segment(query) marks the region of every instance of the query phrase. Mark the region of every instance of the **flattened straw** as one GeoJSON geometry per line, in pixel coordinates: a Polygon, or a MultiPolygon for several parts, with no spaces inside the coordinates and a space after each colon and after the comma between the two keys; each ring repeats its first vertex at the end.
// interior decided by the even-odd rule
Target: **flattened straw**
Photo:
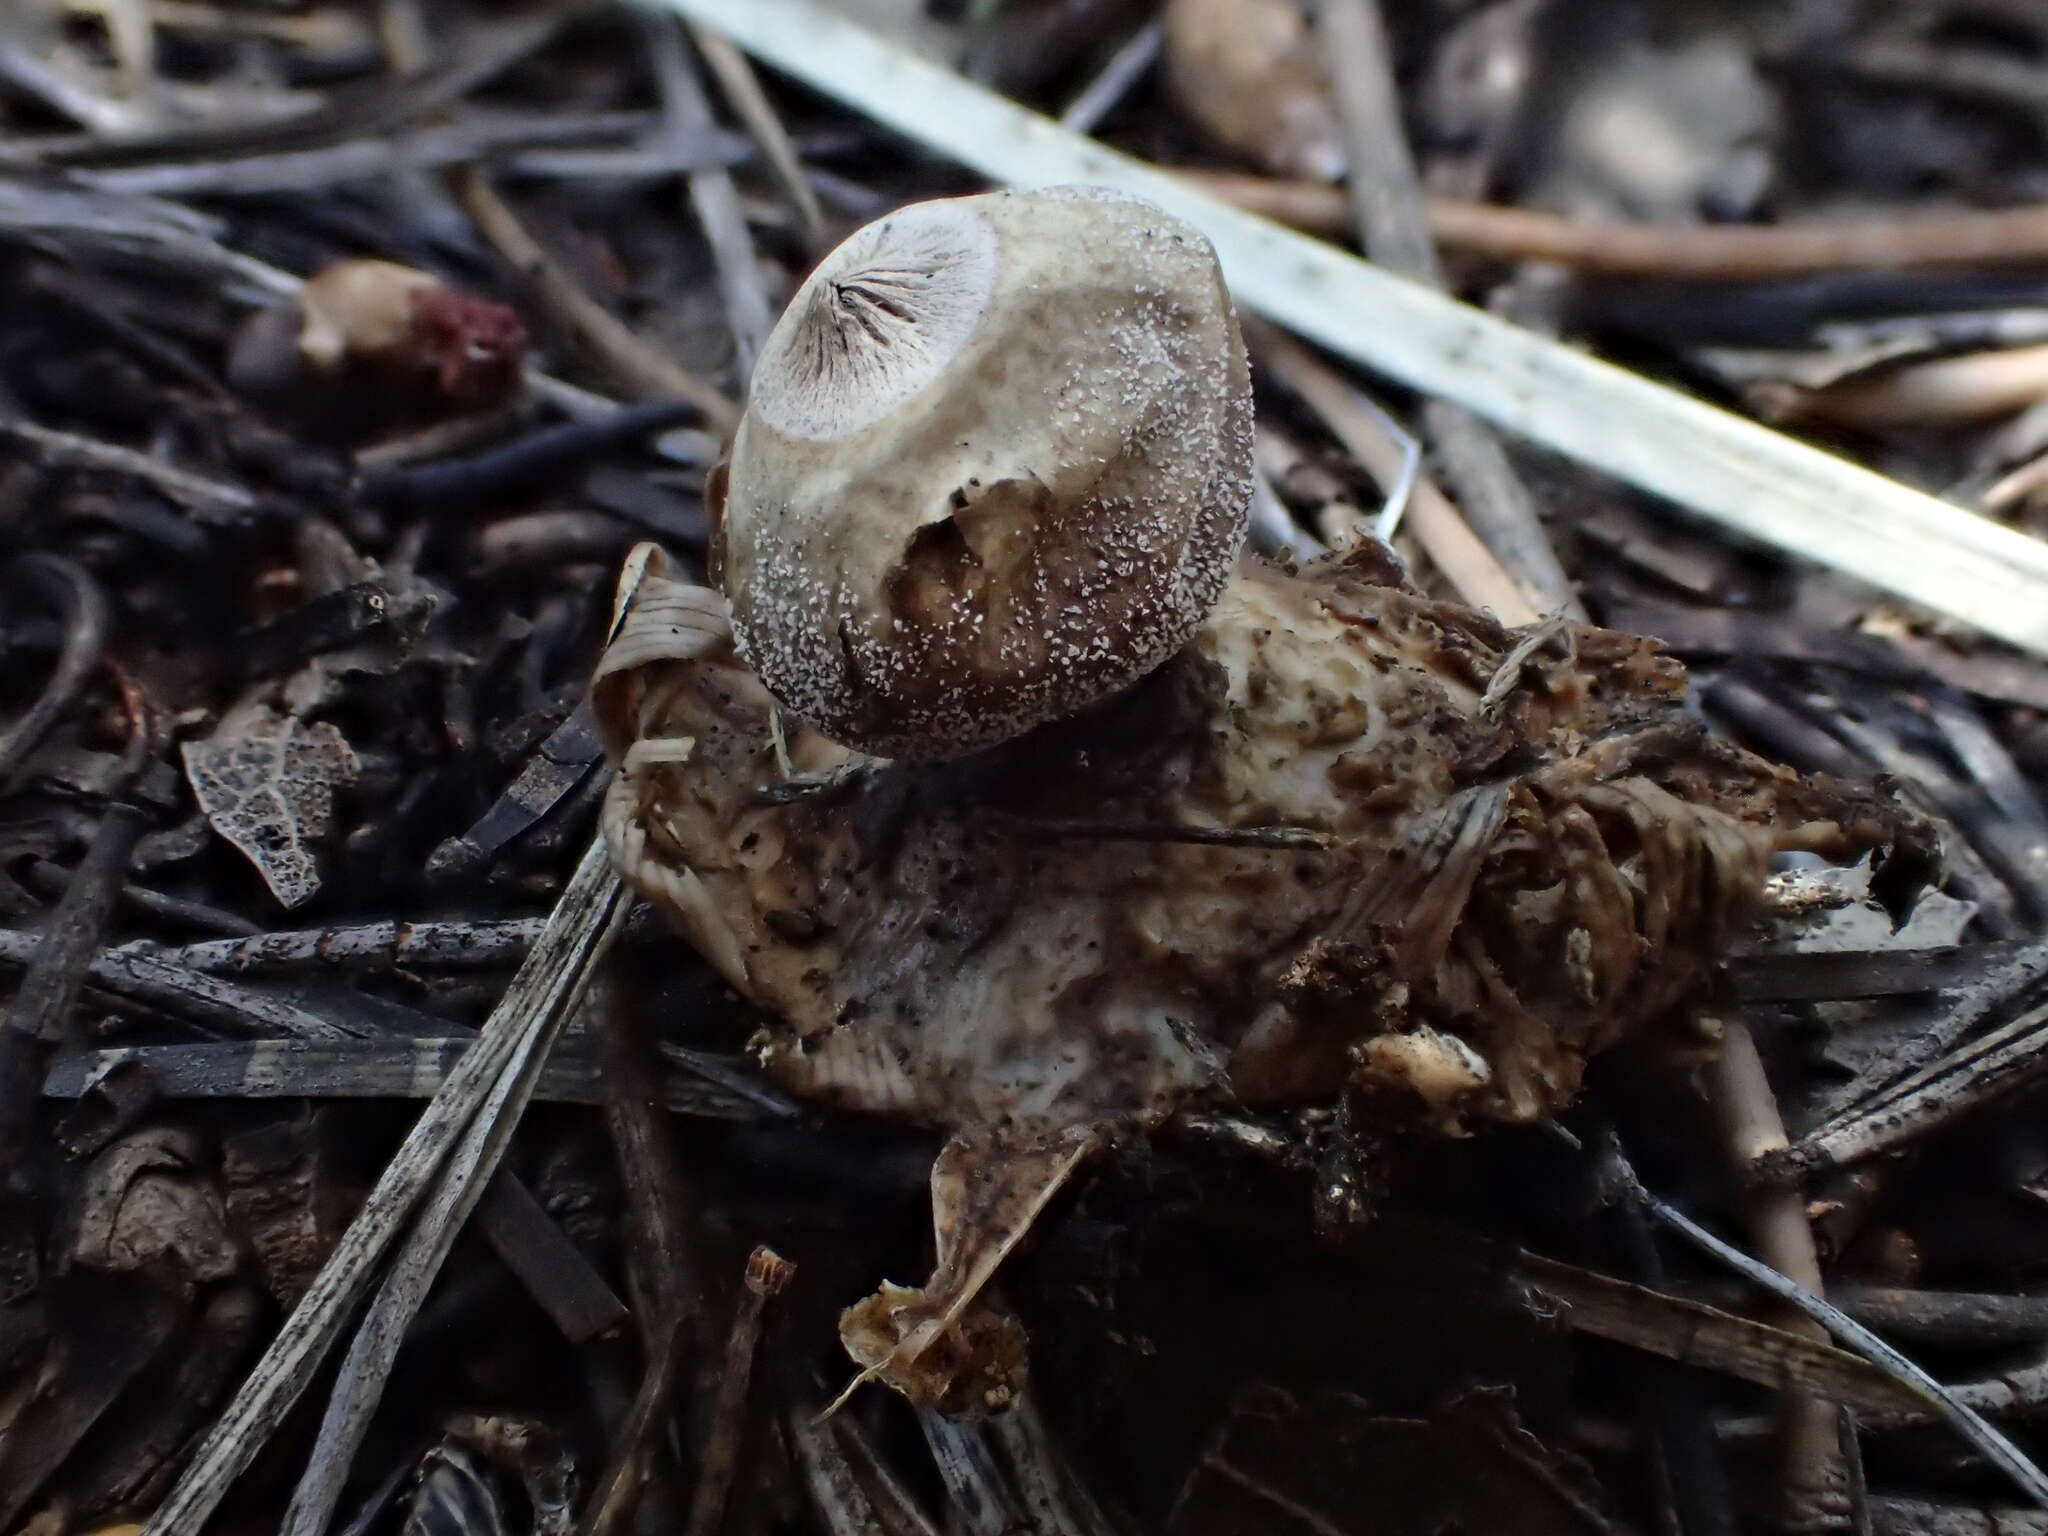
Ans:
{"type": "Polygon", "coordinates": [[[478,1038],[421,1115],[304,1296],[149,1522],[144,1536],[199,1536],[227,1491],[299,1397],[376,1277],[377,1268],[505,1078],[541,1053],[530,1051],[536,1035],[566,1010],[613,925],[620,887],[601,844],[592,844],[536,945],[478,1038]]]}
{"type": "MultiPolygon", "coordinates": [[[[497,1022],[513,1037],[508,1060],[447,1163],[445,1172],[373,1302],[343,1363],[307,1469],[287,1510],[282,1536],[319,1536],[328,1528],[351,1466],[408,1329],[462,1227],[501,1160],[559,1031],[574,1011],[624,918],[623,886],[600,839],[587,850],[558,908],[576,927],[561,959],[538,978],[533,1004],[497,1022]]],[[[524,969],[506,999],[520,995],[524,969]]],[[[533,952],[537,958],[547,946],[547,934],[533,952]]]]}

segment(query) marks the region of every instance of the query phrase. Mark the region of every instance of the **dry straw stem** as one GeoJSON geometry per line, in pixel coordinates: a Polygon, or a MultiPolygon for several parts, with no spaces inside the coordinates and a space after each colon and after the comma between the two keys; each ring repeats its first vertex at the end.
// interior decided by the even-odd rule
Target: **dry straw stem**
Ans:
{"type": "Polygon", "coordinates": [[[1515,1270],[1535,1292],[1561,1307],[1558,1320],[1573,1330],[1778,1391],[1814,1394],[1868,1417],[1907,1421],[1928,1413],[1926,1400],[1877,1366],[1826,1341],[1730,1313],[1715,1307],[1525,1252],[1516,1258],[1515,1270]]]}
{"type": "Polygon", "coordinates": [[[453,1151],[377,1294],[342,1365],[308,1467],[287,1510],[283,1536],[321,1536],[327,1529],[405,1336],[456,1239],[504,1155],[557,1036],[578,1003],[621,924],[626,908],[622,886],[600,841],[591,844],[557,910],[556,942],[569,928],[567,954],[557,968],[547,969],[549,942],[545,935],[525,971],[543,971],[537,993],[522,993],[518,977],[494,1016],[496,1027],[511,1037],[509,1056],[453,1151]]]}
{"type": "Polygon", "coordinates": [[[801,220],[805,236],[814,249],[823,249],[828,231],[824,213],[787,130],[755,74],[751,61],[720,34],[692,27],[691,38],[734,111],[755,140],[772,170],[783,184],[801,220]]]}
{"type": "Polygon", "coordinates": [[[1927,1400],[1932,1410],[1991,1463],[2008,1476],[2043,1508],[2048,1510],[2048,1478],[2009,1440],[1985,1420],[1977,1409],[1937,1382],[1922,1368],[1847,1315],[1795,1281],[1728,1244],[1667,1203],[1637,1186],[1634,1194],[1648,1214],[1730,1268],[1788,1302],[1822,1325],[1838,1342],[1864,1355],[1927,1400]]]}
{"type": "Polygon", "coordinates": [[[1107,149],[856,26],[816,0],[642,0],[719,30],[756,57],[895,130],[1007,184],[1084,183],[1116,185],[1197,226],[1212,240],[1239,302],[1360,364],[1428,394],[1454,400],[1509,429],[1791,554],[1830,566],[2041,654],[2048,654],[2048,545],[1369,265],[1344,251],[1229,206],[1159,169],[1107,149]]]}
{"type": "MultiPolygon", "coordinates": [[[[1553,262],[1594,274],[1709,280],[1770,279],[1849,270],[1878,271],[2037,264],[2048,259],[2048,206],[1929,213],[1915,212],[1765,225],[1654,225],[1593,221],[1527,208],[1435,198],[1427,203],[1430,230],[1440,245],[1475,257],[1553,262]]],[[[1224,171],[1191,170],[1180,173],[1191,184],[1237,207],[1315,234],[1334,237],[1350,232],[1351,212],[1346,192],[1333,184],[1224,171]]]]}
{"type": "MultiPolygon", "coordinates": [[[[1464,602],[1488,610],[1509,627],[1534,623],[1543,616],[1537,599],[1522,587],[1473,531],[1441,490],[1427,477],[1416,477],[1410,490],[1404,524],[1464,602]]],[[[1381,485],[1392,485],[1404,469],[1402,449],[1349,383],[1296,340],[1267,327],[1251,328],[1261,362],[1304,403],[1381,485]]]]}
{"type": "MultiPolygon", "coordinates": [[[[379,1266],[423,1202],[443,1189],[462,1187],[442,1178],[452,1167],[462,1172],[462,1150],[484,1151],[470,1134],[479,1127],[493,1132],[493,1108],[502,1113],[507,1130],[546,1051],[540,1048],[571,1009],[617,925],[621,888],[601,842],[588,849],[544,932],[478,1039],[423,1112],[309,1289],[150,1521],[146,1536],[199,1536],[226,1492],[297,1399],[377,1276],[379,1266]]],[[[450,1219],[466,1210],[459,1199],[443,1205],[450,1219]]]]}
{"type": "MultiPolygon", "coordinates": [[[[1711,1070],[1712,1095],[1734,1168],[1745,1174],[1756,1158],[1786,1146],[1788,1140],[1780,1112],[1749,1029],[1739,1021],[1726,1022],[1722,1049],[1711,1070]]],[[[1823,1513],[1842,1498],[1848,1486],[1838,1414],[1834,1403],[1809,1393],[1787,1393],[1780,1406],[1779,1420],[1784,1452],[1784,1493],[1788,1515],[1800,1520],[1823,1513]]],[[[1753,1185],[1746,1191],[1745,1214],[1754,1244],[1767,1264],[1818,1297],[1824,1284],[1817,1249],[1798,1187],[1753,1185]]],[[[1794,1311],[1781,1325],[1823,1343],[1828,1332],[1817,1322],[1794,1311]]]]}
{"type": "Polygon", "coordinates": [[[1777,405],[1785,419],[1821,421],[1866,430],[1973,423],[2018,412],[2048,397],[2048,345],[2034,345],[1944,358],[1872,372],[1808,391],[1790,387],[1777,405]]]}

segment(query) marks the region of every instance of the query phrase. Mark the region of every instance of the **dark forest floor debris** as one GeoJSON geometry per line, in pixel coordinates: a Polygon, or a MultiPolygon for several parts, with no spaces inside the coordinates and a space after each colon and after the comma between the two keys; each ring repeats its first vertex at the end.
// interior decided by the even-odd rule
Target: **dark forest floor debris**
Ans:
{"type": "MultiPolygon", "coordinates": [[[[616,887],[594,846],[612,774],[587,697],[628,550],[653,538],[679,581],[707,579],[707,492],[768,325],[821,254],[901,203],[980,190],[966,146],[916,146],[659,7],[469,0],[15,0],[0,23],[0,1532],[724,1532],[1343,1533],[1833,1530],[1945,1535],[2048,1530],[1990,1444],[1949,1428],[1966,1409],[2035,1461],[2048,1456],[2048,1143],[2042,1136],[2048,856],[2048,662],[1977,629],[1968,593],[1927,608],[1684,509],[1682,457],[1657,496],[1254,325],[1262,546],[1354,549],[1399,487],[1398,553],[1422,592],[1524,626],[1574,604],[1605,628],[1657,636],[1692,669],[1691,714],[1770,760],[1883,788],[1944,843],[1946,884],[1901,928],[1884,883],[1784,854],[1758,921],[1679,1005],[1689,1030],[1610,1051],[1552,1124],[1378,1138],[1342,1107],[1211,1107],[1079,1157],[991,1293],[1030,1339],[1030,1375],[998,1417],[955,1421],[871,1389],[821,1419],[845,1382],[841,1309],[933,1270],[932,1133],[794,1101],[756,1063],[760,1012],[616,887]],[[1678,1234],[1690,1221],[1839,1307],[1826,1328],[1678,1234]],[[1950,1388],[1948,1405],[1853,1344],[1861,1326],[1950,1388]]],[[[844,0],[836,15],[1241,208],[1263,211],[1515,322],[2037,540],[2048,534],[2048,19],[2011,0],[1802,0],[1776,7],[1552,1],[844,0]]],[[[864,775],[794,782],[754,810],[801,819],[887,795],[864,775]]],[[[1156,832],[1093,821],[1037,827],[1046,848],[1157,851],[1156,832]]],[[[1563,631],[1536,628],[1510,670],[1540,677],[1563,631]]]]}

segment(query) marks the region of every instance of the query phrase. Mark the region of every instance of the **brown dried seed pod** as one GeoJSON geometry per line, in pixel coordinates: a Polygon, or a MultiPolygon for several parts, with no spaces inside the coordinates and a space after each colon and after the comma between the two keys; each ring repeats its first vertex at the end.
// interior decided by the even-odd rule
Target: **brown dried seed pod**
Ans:
{"type": "Polygon", "coordinates": [[[730,459],[716,555],[741,651],[778,700],[840,743],[881,757],[956,757],[1082,708],[1134,682],[1174,652],[1215,604],[1235,561],[1250,503],[1250,379],[1237,321],[1206,238],[1150,205],[1115,193],[1068,188],[915,204],[859,231],[823,261],[794,299],[765,346],[730,459]]]}

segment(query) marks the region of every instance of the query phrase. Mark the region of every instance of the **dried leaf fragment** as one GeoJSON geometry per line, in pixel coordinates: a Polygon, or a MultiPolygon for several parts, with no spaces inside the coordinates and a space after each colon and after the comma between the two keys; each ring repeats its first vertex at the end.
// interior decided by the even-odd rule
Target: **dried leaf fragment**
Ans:
{"type": "Polygon", "coordinates": [[[334,792],[354,783],[360,764],[340,730],[326,722],[308,724],[260,704],[254,710],[230,712],[206,741],[186,743],[182,749],[187,775],[202,811],[215,830],[250,859],[283,907],[302,906],[321,886],[315,848],[332,830],[334,792]]]}
{"type": "Polygon", "coordinates": [[[193,1135],[169,1128],[156,1128],[132,1134],[100,1154],[90,1166],[79,1197],[68,1258],[73,1266],[109,1272],[164,1271],[186,1283],[203,1283],[227,1278],[239,1269],[240,1253],[228,1230],[224,1206],[217,1186],[201,1169],[200,1149],[193,1135]]]}

